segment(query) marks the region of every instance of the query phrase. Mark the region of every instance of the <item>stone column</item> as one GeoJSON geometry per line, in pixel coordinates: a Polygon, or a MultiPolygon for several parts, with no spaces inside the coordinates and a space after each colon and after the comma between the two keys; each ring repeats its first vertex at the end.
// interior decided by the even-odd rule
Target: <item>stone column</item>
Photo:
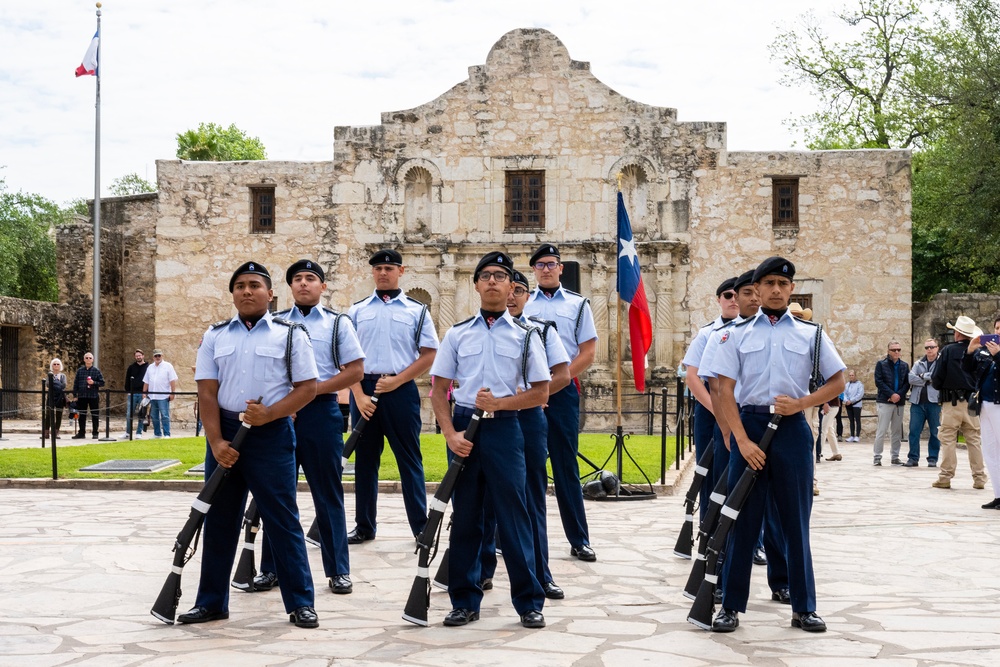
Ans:
{"type": "Polygon", "coordinates": [[[653,335],[654,339],[654,357],[650,366],[657,367],[675,368],[676,364],[673,356],[674,310],[673,281],[674,277],[671,264],[656,264],[654,268],[656,273],[656,281],[655,290],[657,295],[653,335]]]}
{"type": "Polygon", "coordinates": [[[435,324],[440,337],[455,323],[455,307],[456,291],[455,266],[441,266],[438,272],[439,292],[439,304],[438,317],[435,324]]]}
{"type": "Polygon", "coordinates": [[[602,365],[606,363],[609,357],[609,346],[614,344],[614,332],[609,330],[608,297],[608,272],[605,266],[596,266],[593,271],[591,277],[591,304],[599,340],[596,350],[595,363],[602,365]]]}

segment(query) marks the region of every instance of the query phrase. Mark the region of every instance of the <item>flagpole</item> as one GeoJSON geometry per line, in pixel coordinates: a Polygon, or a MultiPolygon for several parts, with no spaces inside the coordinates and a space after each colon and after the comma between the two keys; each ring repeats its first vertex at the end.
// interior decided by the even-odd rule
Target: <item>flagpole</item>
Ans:
{"type": "MultiPolygon", "coordinates": [[[[617,296],[616,300],[617,326],[616,390],[617,416],[617,426],[620,430],[622,426],[622,398],[621,394],[622,372],[622,318],[621,277],[621,273],[617,257],[616,258],[616,288],[617,296]]],[[[617,175],[618,194],[621,191],[623,175],[620,171],[617,175]]],[[[616,255],[621,245],[620,230],[616,232],[616,255]]],[[[616,223],[616,231],[618,226],[616,223]]]]}
{"type": "Polygon", "coordinates": [[[101,171],[100,164],[101,130],[100,111],[101,61],[100,54],[102,46],[101,31],[101,3],[97,1],[96,6],[98,44],[97,52],[95,120],[95,175],[93,213],[94,236],[93,245],[93,305],[92,328],[92,349],[95,367],[99,367],[100,349],[100,299],[101,279],[100,275],[101,257],[101,231],[100,227],[101,207],[100,178],[101,171]]]}

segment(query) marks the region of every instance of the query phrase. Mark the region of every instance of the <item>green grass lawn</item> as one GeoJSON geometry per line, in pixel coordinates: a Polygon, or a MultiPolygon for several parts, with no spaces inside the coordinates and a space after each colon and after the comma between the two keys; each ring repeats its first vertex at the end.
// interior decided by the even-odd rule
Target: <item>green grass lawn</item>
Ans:
{"type": "MultiPolygon", "coordinates": [[[[58,478],[123,479],[198,479],[184,473],[204,460],[205,444],[203,438],[175,438],[167,440],[143,440],[103,443],[57,448],[58,478]],[[79,472],[81,468],[111,459],[178,459],[182,463],[159,472],[138,474],[79,472]]],[[[0,450],[0,478],[52,478],[51,449],[40,448],[0,450]]],[[[654,482],[660,476],[660,436],[636,435],[626,439],[626,447],[641,469],[654,482]]],[[[427,434],[420,436],[427,482],[440,481],[447,467],[444,439],[442,435],[427,434]]],[[[616,459],[605,462],[613,450],[614,440],[607,434],[580,434],[580,453],[597,465],[613,471],[617,467],[616,459]]],[[[382,457],[381,480],[398,480],[399,476],[394,457],[387,445],[382,457]]],[[[644,479],[635,465],[625,456],[623,463],[624,482],[642,483],[644,479]]],[[[670,435],[667,439],[667,468],[672,467],[674,459],[674,438],[670,435]]],[[[591,467],[581,459],[580,464],[581,474],[592,472],[591,467]]]]}

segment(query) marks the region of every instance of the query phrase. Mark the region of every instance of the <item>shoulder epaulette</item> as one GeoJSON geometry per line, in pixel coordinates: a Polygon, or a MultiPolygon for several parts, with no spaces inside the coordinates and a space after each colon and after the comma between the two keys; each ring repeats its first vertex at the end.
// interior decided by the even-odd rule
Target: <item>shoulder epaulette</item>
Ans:
{"type": "Polygon", "coordinates": [[[551,326],[552,327],[558,329],[557,323],[554,321],[548,320],[535,316],[529,316],[527,319],[545,327],[551,326]]]}
{"type": "Polygon", "coordinates": [[[361,304],[371,298],[370,294],[364,298],[353,303],[352,305],[356,305],[361,304]]]}
{"type": "Polygon", "coordinates": [[[712,326],[715,322],[714,318],[713,320],[710,321],[700,326],[699,329],[701,329],[712,326]]]}
{"type": "Polygon", "coordinates": [[[522,321],[518,318],[512,318],[513,322],[518,326],[524,330],[529,331],[538,328],[522,321]]]}
{"type": "Polygon", "coordinates": [[[276,316],[272,316],[272,322],[286,326],[290,327],[301,326],[281,317],[276,316]]]}
{"type": "Polygon", "coordinates": [[[210,325],[210,329],[217,329],[223,327],[231,322],[231,318],[217,322],[210,325]]]}
{"type": "Polygon", "coordinates": [[[288,309],[279,311],[276,311],[273,315],[278,318],[283,318],[287,316],[291,313],[291,308],[288,309]]]}
{"type": "Polygon", "coordinates": [[[820,325],[819,324],[810,320],[806,320],[795,316],[792,317],[797,321],[801,323],[807,324],[815,327],[820,325]]]}
{"type": "Polygon", "coordinates": [[[582,298],[586,298],[580,294],[576,292],[563,288],[563,292],[570,295],[576,296],[582,298]]]}
{"type": "MultiPolygon", "coordinates": [[[[735,319],[724,323],[718,327],[712,330],[713,333],[736,325],[738,323],[735,319]]],[[[747,320],[742,320],[745,321],[747,320]]]]}
{"type": "Polygon", "coordinates": [[[739,327],[745,326],[756,319],[756,318],[751,317],[739,322],[732,325],[734,328],[739,327]]]}
{"type": "Polygon", "coordinates": [[[320,308],[324,311],[332,315],[337,316],[341,315],[341,313],[330,308],[326,306],[320,306],[320,308]]]}
{"type": "Polygon", "coordinates": [[[473,316],[468,318],[467,319],[457,323],[452,326],[457,326],[464,325],[473,321],[477,316],[473,316]]]}

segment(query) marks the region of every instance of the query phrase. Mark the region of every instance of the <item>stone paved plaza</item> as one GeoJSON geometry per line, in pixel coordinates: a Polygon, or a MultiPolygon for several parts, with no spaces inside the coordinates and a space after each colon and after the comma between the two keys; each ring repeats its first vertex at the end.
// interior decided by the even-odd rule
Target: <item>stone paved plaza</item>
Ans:
{"type": "MultiPolygon", "coordinates": [[[[964,451],[959,451],[959,471],[951,490],[931,489],[936,471],[926,468],[871,467],[871,443],[843,444],[844,462],[822,462],[818,470],[821,492],[814,507],[812,530],[820,612],[831,629],[815,636],[789,627],[790,609],[769,600],[763,568],[754,568],[751,604],[735,634],[714,636],[685,622],[690,603],[680,594],[691,564],[671,554],[683,513],[680,496],[663,496],[651,501],[587,504],[597,563],[573,561],[557,524],[555,499],[550,497],[551,569],[568,597],[545,606],[546,630],[523,630],[511,606],[502,565],[495,589],[485,595],[482,620],[464,628],[445,628],[440,624],[450,607],[446,593],[434,590],[427,629],[405,623],[400,617],[417,565],[398,494],[381,496],[379,538],[351,549],[354,594],[337,597],[325,586],[318,549],[310,547],[321,627],[304,631],[289,624],[277,592],[246,594],[233,590],[230,620],[192,626],[165,626],[148,613],[170,567],[172,542],[186,517],[194,492],[26,487],[0,481],[0,666],[30,667],[61,665],[114,666],[218,665],[319,667],[325,665],[517,665],[521,667],[577,665],[636,666],[758,665],[828,667],[867,665],[1000,665],[1000,513],[979,509],[993,494],[974,490],[964,451]]],[[[185,568],[180,613],[193,605],[198,577],[199,554],[185,568]]],[[[313,518],[311,498],[300,496],[304,524],[313,518]]]]}

